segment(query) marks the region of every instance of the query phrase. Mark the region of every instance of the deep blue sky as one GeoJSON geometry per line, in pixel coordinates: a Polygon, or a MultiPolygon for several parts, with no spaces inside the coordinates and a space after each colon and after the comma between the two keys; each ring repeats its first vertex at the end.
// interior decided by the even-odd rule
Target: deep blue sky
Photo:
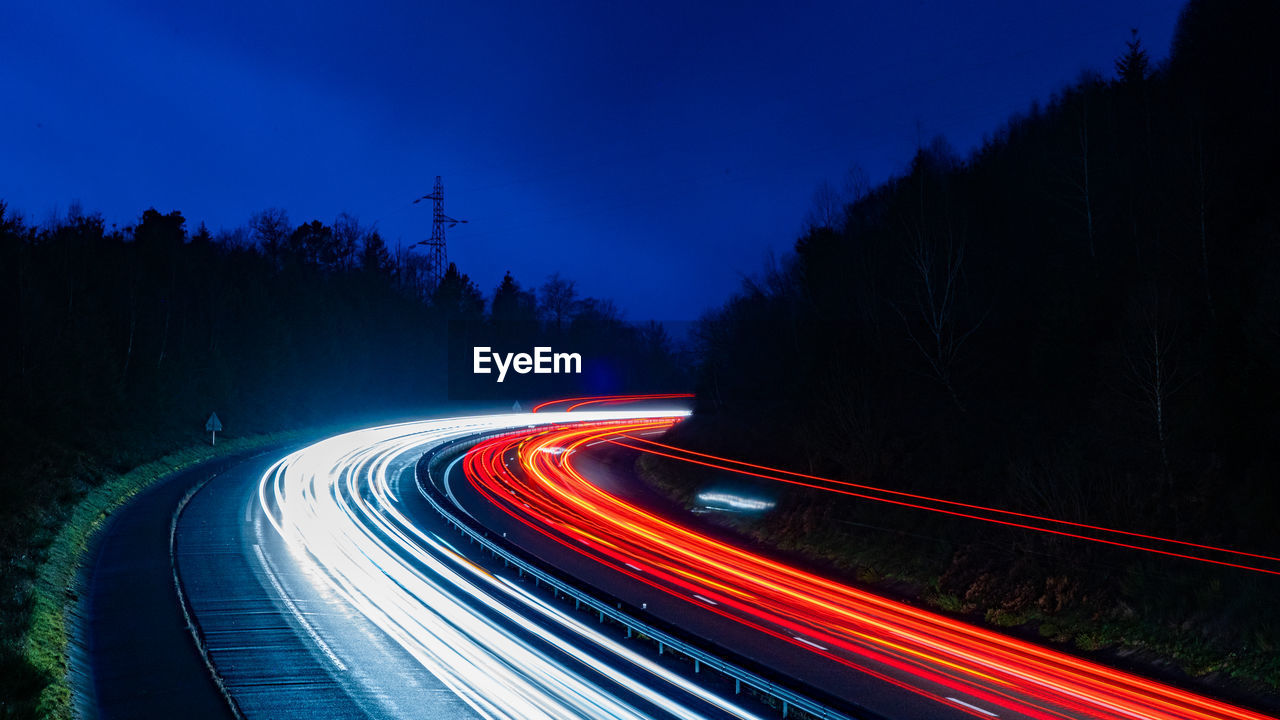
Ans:
{"type": "Polygon", "coordinates": [[[557,270],[576,280],[583,293],[615,299],[631,319],[689,320],[722,300],[772,252],[784,252],[794,241],[816,185],[858,163],[877,181],[904,168],[919,138],[941,133],[964,152],[1004,120],[1093,67],[1109,75],[1131,27],[1137,27],[1155,58],[1164,58],[1181,3],[1162,0],[840,2],[814,5],[660,2],[487,5],[477,3],[201,1],[15,2],[0,12],[0,198],[38,222],[76,201],[124,226],[147,208],[181,210],[193,226],[234,227],[265,206],[284,207],[294,223],[348,212],[409,244],[430,234],[430,208],[409,203],[444,175],[448,214],[473,222],[449,233],[450,256],[489,293],[507,268],[528,286],[557,270]]]}

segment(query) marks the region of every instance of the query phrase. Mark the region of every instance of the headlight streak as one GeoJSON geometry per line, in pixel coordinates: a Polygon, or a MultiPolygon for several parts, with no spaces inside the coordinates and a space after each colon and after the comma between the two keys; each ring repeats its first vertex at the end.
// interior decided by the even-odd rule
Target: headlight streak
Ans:
{"type": "MultiPolygon", "coordinates": [[[[750,712],[663,667],[516,585],[488,572],[431,533],[420,529],[402,511],[391,481],[430,447],[461,436],[566,421],[563,412],[490,416],[410,423],[367,429],[331,438],[289,455],[272,466],[259,483],[258,500],[270,524],[286,542],[308,576],[347,601],[482,716],[494,718],[576,717],[585,718],[640,718],[655,710],[679,717],[701,717],[698,706],[742,718],[754,718],[750,712]],[[620,695],[596,683],[607,677],[627,689],[620,695]]],[[[636,418],[637,412],[575,412],[572,421],[603,422],[636,418]]],[[[684,412],[645,411],[643,417],[680,417],[684,412]]]]}
{"type": "MultiPolygon", "coordinates": [[[[577,454],[549,455],[538,450],[551,446],[573,450],[620,432],[617,427],[532,430],[521,436],[480,443],[466,455],[465,471],[478,493],[519,521],[568,548],[587,555],[627,575],[692,603],[697,594],[721,604],[707,609],[791,642],[832,646],[863,660],[881,663],[1012,711],[1043,718],[1083,715],[1116,718],[1263,718],[1260,714],[984,630],[823,579],[717,541],[655,516],[598,488],[572,467],[577,454]],[[515,476],[502,460],[513,448],[519,455],[522,473],[515,476]]],[[[858,668],[850,657],[812,647],[812,651],[858,668]]],[[[663,423],[636,421],[633,433],[652,430],[663,423]]],[[[931,695],[941,702],[966,704],[961,700],[931,695]]]]}
{"type": "Polygon", "coordinates": [[[717,505],[736,510],[751,511],[762,511],[771,509],[776,505],[773,501],[757,498],[746,497],[720,492],[705,492],[698,495],[697,499],[705,505],[717,505]]]}

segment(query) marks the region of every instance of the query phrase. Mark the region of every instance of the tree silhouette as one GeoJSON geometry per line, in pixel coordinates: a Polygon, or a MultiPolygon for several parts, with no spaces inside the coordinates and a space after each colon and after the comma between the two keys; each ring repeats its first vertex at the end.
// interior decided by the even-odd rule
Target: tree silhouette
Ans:
{"type": "Polygon", "coordinates": [[[463,319],[478,320],[484,310],[484,299],[478,287],[466,274],[460,272],[455,263],[451,262],[432,295],[431,306],[452,320],[463,319]]]}
{"type": "Polygon", "coordinates": [[[490,316],[491,323],[500,336],[515,339],[522,339],[537,327],[537,313],[536,300],[533,294],[522,289],[518,282],[512,276],[508,270],[493,295],[490,316]]]}
{"type": "Polygon", "coordinates": [[[558,332],[563,332],[567,319],[577,310],[578,298],[574,282],[564,278],[557,272],[548,277],[540,289],[539,296],[539,311],[547,322],[558,332]]]}
{"type": "Polygon", "coordinates": [[[1142,46],[1138,31],[1135,27],[1130,31],[1131,37],[1126,43],[1126,52],[1115,61],[1116,74],[1122,83],[1129,86],[1138,86],[1145,82],[1149,74],[1150,66],[1148,53],[1142,46]]]}
{"type": "MultiPolygon", "coordinates": [[[[1280,4],[1270,0],[1191,0],[1179,20],[1171,57],[1157,68],[1134,30],[1108,84],[1093,72],[998,127],[981,147],[961,158],[941,139],[923,145],[896,176],[842,204],[830,184],[823,185],[791,253],[769,265],[697,326],[699,413],[676,429],[686,446],[859,482],[878,477],[897,488],[1034,512],[1048,509],[1089,522],[1243,547],[1264,547],[1273,533],[1280,451],[1271,436],[1280,424],[1280,208],[1280,81],[1280,47],[1271,36],[1280,25],[1280,4]]],[[[815,530],[814,556],[859,567],[865,556],[935,558],[916,579],[1003,612],[1026,603],[1026,587],[1078,586],[1074,610],[1111,618],[1119,607],[1142,607],[1155,625],[1200,624],[1225,612],[1210,599],[1188,601],[1204,586],[1235,581],[1207,571],[1170,572],[1155,593],[1125,581],[1151,571],[1133,557],[1026,542],[1049,558],[1057,576],[961,522],[877,513],[871,530],[836,521],[815,530]],[[1099,578],[1098,565],[1117,569],[1099,578]]],[[[793,548],[807,541],[798,532],[826,512],[843,519],[866,514],[865,504],[789,490],[781,514],[751,531],[793,548]]],[[[1280,643],[1275,627],[1236,616],[1203,634],[1224,657],[1254,636],[1280,643]]],[[[1274,593],[1242,588],[1230,613],[1266,615],[1274,593]]],[[[1271,660],[1253,653],[1253,677],[1271,660]]]]}
{"type": "Polygon", "coordinates": [[[362,270],[367,273],[374,276],[389,276],[394,270],[394,262],[381,235],[375,230],[371,230],[362,236],[359,255],[359,263],[362,270]]]}

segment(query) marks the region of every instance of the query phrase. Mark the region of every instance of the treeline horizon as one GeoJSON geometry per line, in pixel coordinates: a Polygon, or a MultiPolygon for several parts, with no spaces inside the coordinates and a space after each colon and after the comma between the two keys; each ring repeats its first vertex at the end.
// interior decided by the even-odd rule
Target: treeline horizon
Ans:
{"type": "MultiPolygon", "coordinates": [[[[1255,0],[1192,1],[1182,10],[1168,61],[1154,63],[1135,32],[1107,75],[1092,71],[1005,123],[969,156],[959,156],[942,137],[923,143],[902,173],[874,187],[856,167],[845,181],[822,183],[795,249],[772,264],[698,324],[698,412],[675,431],[694,447],[799,470],[917,493],[1275,555],[1280,473],[1280,97],[1280,4],[1255,0]]],[[[949,608],[982,613],[1003,625],[1072,614],[1115,629],[1136,615],[1171,638],[1213,642],[1207,657],[1249,656],[1252,676],[1280,688],[1280,669],[1266,649],[1280,642],[1272,579],[1108,551],[1094,546],[793,490],[783,492],[781,511],[750,531],[773,545],[923,583],[949,608]]],[[[1118,644],[1119,631],[1094,635],[1118,644]]]]}
{"type": "Polygon", "coordinates": [[[149,433],[160,432],[146,418],[170,417],[180,407],[202,421],[211,409],[241,421],[241,432],[258,432],[288,421],[317,421],[356,399],[369,408],[403,412],[442,402],[545,399],[559,393],[628,391],[685,382],[676,347],[661,324],[630,324],[611,300],[580,296],[573,281],[553,272],[540,286],[525,288],[509,271],[489,295],[451,262],[436,284],[428,257],[398,246],[394,253],[376,229],[343,212],[330,225],[316,219],[293,225],[284,210],[273,208],[254,214],[245,226],[212,233],[202,224],[192,231],[180,211],[145,210],[136,225],[108,228],[101,215],[72,204],[67,213],[33,225],[0,200],[0,240],[10,312],[0,322],[0,331],[15,340],[0,362],[8,420],[34,434],[36,427],[83,429],[82,447],[113,443],[135,423],[149,433]],[[526,384],[496,383],[490,377],[462,386],[446,377],[452,351],[472,341],[519,348],[559,341],[611,371],[526,384]]]}
{"type": "Polygon", "coordinates": [[[101,216],[78,209],[34,226],[0,202],[0,292],[7,312],[0,316],[0,434],[4,450],[0,455],[0,587],[0,715],[27,713],[45,682],[22,655],[34,580],[52,539],[80,497],[119,473],[186,446],[210,442],[203,424],[216,410],[228,436],[401,419],[449,409],[500,408],[563,395],[602,394],[687,385],[686,360],[661,326],[627,324],[611,301],[580,296],[573,282],[554,273],[536,288],[525,288],[508,273],[489,297],[452,263],[436,285],[422,255],[391,251],[377,231],[342,213],[330,224],[315,220],[295,224],[278,208],[257,213],[245,227],[212,234],[203,225],[190,229],[181,212],[144,211],[134,227],[107,227],[101,216]],[[510,378],[500,385],[484,375],[469,383],[450,376],[472,370],[453,361],[472,341],[529,352],[535,341],[584,354],[584,374],[510,378]]]}

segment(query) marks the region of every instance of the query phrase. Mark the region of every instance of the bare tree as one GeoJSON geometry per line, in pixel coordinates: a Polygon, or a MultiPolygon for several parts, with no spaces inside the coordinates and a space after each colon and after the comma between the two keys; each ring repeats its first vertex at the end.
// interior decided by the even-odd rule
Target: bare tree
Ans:
{"type": "Polygon", "coordinates": [[[570,318],[578,306],[578,298],[574,281],[565,279],[558,273],[553,273],[540,288],[539,297],[539,308],[547,322],[555,327],[557,331],[563,330],[565,321],[570,318]]]}
{"type": "Polygon", "coordinates": [[[804,227],[807,232],[822,228],[840,230],[847,219],[849,206],[859,201],[869,192],[870,184],[867,174],[859,165],[850,165],[838,189],[831,181],[823,180],[815,190],[810,207],[805,216],[804,227]]]}
{"type": "Polygon", "coordinates": [[[355,265],[357,248],[365,231],[361,226],[357,218],[344,211],[338,215],[332,226],[332,240],[327,249],[326,257],[322,257],[322,262],[336,270],[344,271],[352,269],[355,265]]]}
{"type": "Polygon", "coordinates": [[[860,165],[852,164],[846,172],[841,189],[845,203],[852,205],[857,203],[869,194],[871,187],[869,176],[860,165]]]}
{"type": "Polygon", "coordinates": [[[221,228],[215,235],[214,244],[229,250],[237,251],[241,251],[252,247],[253,241],[249,233],[249,230],[243,227],[238,227],[230,229],[221,228]]]}
{"type": "Polygon", "coordinates": [[[1168,432],[1169,400],[1183,386],[1184,381],[1175,361],[1176,332],[1166,316],[1157,290],[1153,289],[1148,298],[1135,303],[1130,313],[1129,330],[1124,348],[1124,361],[1134,398],[1148,417],[1158,449],[1162,470],[1167,483],[1171,481],[1168,432]]]}
{"type": "Polygon", "coordinates": [[[912,231],[914,241],[909,250],[908,257],[914,288],[910,314],[896,303],[893,307],[903,319],[909,338],[927,362],[932,377],[942,384],[959,409],[965,409],[954,387],[953,376],[954,365],[964,343],[981,325],[984,318],[970,324],[961,323],[959,305],[960,290],[963,279],[964,243],[955,241],[953,234],[948,230],[942,243],[934,243],[923,230],[917,228],[912,231]]]}
{"type": "Polygon", "coordinates": [[[831,182],[824,179],[815,190],[812,198],[811,206],[806,215],[805,222],[806,230],[811,231],[822,228],[833,229],[839,229],[844,212],[842,199],[839,193],[831,182]]]}
{"type": "Polygon", "coordinates": [[[1064,186],[1060,197],[1056,198],[1080,217],[1090,258],[1096,259],[1096,237],[1097,233],[1094,155],[1090,143],[1090,118],[1089,103],[1091,92],[1102,83],[1100,75],[1093,71],[1085,71],[1080,75],[1073,97],[1078,98],[1071,127],[1072,135],[1063,146],[1071,148],[1066,164],[1058,168],[1058,174],[1064,186]]]}
{"type": "Polygon", "coordinates": [[[287,243],[291,230],[287,213],[281,208],[269,208],[251,216],[249,223],[254,239],[262,249],[264,255],[274,263],[278,264],[287,243]]]}
{"type": "Polygon", "coordinates": [[[1018,507],[1050,517],[1077,522],[1085,522],[1091,519],[1090,506],[1098,500],[1091,495],[1079,468],[1084,464],[1075,456],[1065,460],[1059,456],[1059,452],[1052,452],[1045,458],[1012,458],[1008,464],[1011,477],[1011,494],[1018,507]]]}

